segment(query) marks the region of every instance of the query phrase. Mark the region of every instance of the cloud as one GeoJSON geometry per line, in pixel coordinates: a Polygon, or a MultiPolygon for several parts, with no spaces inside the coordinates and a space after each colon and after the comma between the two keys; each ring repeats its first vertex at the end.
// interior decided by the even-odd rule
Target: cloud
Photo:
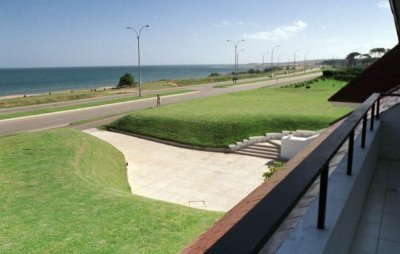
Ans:
{"type": "Polygon", "coordinates": [[[291,25],[286,25],[277,27],[271,31],[265,31],[257,32],[253,34],[245,34],[244,33],[243,38],[248,39],[265,40],[276,41],[276,40],[289,39],[296,36],[296,35],[307,27],[306,23],[302,21],[296,21],[291,25]]]}
{"type": "Polygon", "coordinates": [[[390,5],[388,0],[382,0],[378,2],[377,5],[379,8],[388,9],[390,9],[390,5]]]}
{"type": "Polygon", "coordinates": [[[223,28],[227,27],[232,26],[232,23],[228,21],[224,21],[220,23],[212,23],[211,25],[216,28],[223,28]]]}
{"type": "Polygon", "coordinates": [[[257,23],[253,22],[245,22],[240,20],[236,22],[233,22],[225,20],[225,21],[218,23],[211,23],[211,25],[212,27],[221,29],[222,28],[233,27],[237,27],[246,26],[251,27],[249,26],[256,28],[261,26],[257,23]]]}

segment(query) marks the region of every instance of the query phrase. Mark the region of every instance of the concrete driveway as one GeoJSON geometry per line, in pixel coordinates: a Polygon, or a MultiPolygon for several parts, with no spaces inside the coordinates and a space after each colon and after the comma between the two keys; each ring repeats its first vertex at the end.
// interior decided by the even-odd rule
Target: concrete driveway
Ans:
{"type": "Polygon", "coordinates": [[[93,129],[89,129],[84,131],[113,145],[123,153],[128,164],[128,180],[133,194],[197,208],[216,211],[228,211],[237,203],[263,182],[262,175],[266,168],[265,164],[270,160],[235,154],[228,154],[193,150],[180,148],[116,133],[93,129]]]}

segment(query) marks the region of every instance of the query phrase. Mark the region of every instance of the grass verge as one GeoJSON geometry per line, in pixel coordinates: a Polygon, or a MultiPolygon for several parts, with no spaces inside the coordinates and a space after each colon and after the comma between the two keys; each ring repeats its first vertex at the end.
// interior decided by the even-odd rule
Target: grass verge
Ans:
{"type": "Polygon", "coordinates": [[[109,126],[120,130],[182,143],[206,147],[225,147],[250,136],[265,135],[266,132],[279,132],[283,130],[294,130],[298,129],[315,130],[327,127],[330,122],[349,112],[351,108],[335,108],[327,100],[332,94],[343,86],[344,82],[328,80],[310,83],[310,88],[301,87],[271,88],[265,88],[249,91],[234,93],[176,104],[154,109],[150,109],[134,112],[110,124],[109,126]]]}
{"type": "MultiPolygon", "coordinates": [[[[97,106],[106,105],[123,102],[139,100],[140,99],[144,99],[156,97],[156,94],[152,94],[148,95],[145,95],[140,98],[136,96],[114,99],[107,100],[103,101],[86,103],[68,106],[61,107],[47,108],[39,109],[28,111],[24,111],[12,113],[4,114],[0,115],[0,120],[28,116],[43,114],[47,113],[51,113],[70,110],[85,108],[97,106]]],[[[160,93],[160,96],[165,96],[184,93],[192,92],[194,90],[180,90],[176,91],[160,93]]]]}
{"type": "Polygon", "coordinates": [[[144,198],[131,194],[127,181],[126,170],[123,155],[110,145],[89,135],[70,129],[60,129],[50,131],[20,134],[0,138],[0,253],[175,253],[187,244],[201,232],[211,225],[220,217],[221,213],[208,212],[144,198]]]}
{"type": "Polygon", "coordinates": [[[135,90],[131,89],[114,89],[116,90],[108,89],[102,90],[100,89],[95,91],[93,90],[83,90],[58,92],[54,92],[50,94],[29,95],[25,97],[12,98],[8,99],[0,99],[0,108],[8,108],[26,106],[43,104],[77,100],[91,98],[105,97],[118,94],[126,94],[135,90]]]}

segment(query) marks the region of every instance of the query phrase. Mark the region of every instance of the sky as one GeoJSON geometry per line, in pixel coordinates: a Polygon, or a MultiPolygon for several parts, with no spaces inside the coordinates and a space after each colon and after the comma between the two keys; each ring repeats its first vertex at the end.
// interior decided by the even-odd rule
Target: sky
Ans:
{"type": "Polygon", "coordinates": [[[219,0],[59,0],[0,0],[0,68],[94,66],[121,66],[137,64],[137,40],[135,31],[126,29],[127,25],[138,29],[146,24],[151,26],[142,30],[140,38],[141,65],[210,64],[234,64],[234,46],[230,41],[246,40],[238,44],[239,63],[261,63],[264,55],[265,62],[270,62],[272,47],[279,45],[274,51],[274,62],[282,62],[293,61],[295,51],[297,59],[322,59],[343,58],[350,52],[368,53],[370,49],[378,47],[392,48],[399,42],[388,0],[219,0]]]}

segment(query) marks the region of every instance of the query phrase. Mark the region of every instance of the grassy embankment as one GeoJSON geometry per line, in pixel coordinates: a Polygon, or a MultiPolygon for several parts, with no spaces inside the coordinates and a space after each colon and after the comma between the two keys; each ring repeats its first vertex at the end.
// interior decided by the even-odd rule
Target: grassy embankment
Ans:
{"type": "MultiPolygon", "coordinates": [[[[81,90],[54,92],[50,94],[29,95],[25,97],[12,98],[6,99],[0,99],[0,108],[8,108],[25,106],[38,105],[42,104],[69,101],[92,98],[106,97],[114,95],[133,94],[137,94],[137,88],[108,89],[110,88],[104,90],[100,89],[96,91],[81,90]]],[[[232,86],[232,75],[221,75],[214,77],[203,77],[178,80],[164,80],[148,82],[142,84],[142,88],[144,91],[148,90],[148,91],[182,87],[194,85],[200,85],[214,83],[221,83],[220,85],[216,85],[216,87],[223,87],[232,86]]],[[[269,79],[267,73],[262,74],[258,73],[250,74],[246,73],[244,74],[240,74],[240,79],[236,84],[245,84],[253,81],[250,79],[260,78],[269,79]]],[[[304,75],[300,71],[298,75],[304,75]]],[[[306,74],[313,73],[311,72],[307,72],[306,74]]],[[[290,75],[290,69],[288,75],[290,75]]]]}
{"type": "Polygon", "coordinates": [[[305,87],[265,88],[249,91],[234,93],[176,104],[154,109],[150,109],[134,112],[110,124],[111,127],[125,131],[178,142],[207,147],[225,147],[250,136],[265,135],[266,132],[280,132],[284,130],[294,130],[298,129],[315,130],[327,127],[330,122],[351,111],[351,108],[338,108],[331,105],[327,100],[332,94],[343,86],[344,82],[329,80],[320,80],[310,85],[311,88],[307,89],[305,87]]]}
{"type": "MultiPolygon", "coordinates": [[[[121,98],[105,100],[104,101],[90,102],[73,105],[68,106],[56,107],[49,107],[38,109],[33,110],[10,113],[0,115],[0,120],[20,117],[27,116],[37,115],[41,114],[58,112],[70,110],[79,109],[98,106],[118,103],[138,100],[142,99],[155,98],[156,96],[154,93],[149,95],[144,95],[141,97],[133,96],[121,98]]],[[[178,90],[180,91],[175,91],[160,93],[160,96],[165,96],[184,93],[191,92],[193,90],[178,90]]]]}
{"type": "Polygon", "coordinates": [[[144,198],[131,194],[127,181],[125,162],[122,154],[110,145],[93,137],[71,129],[59,129],[45,132],[28,133],[0,138],[0,253],[175,253],[187,244],[201,232],[211,225],[220,217],[221,213],[207,212],[144,198]]]}

